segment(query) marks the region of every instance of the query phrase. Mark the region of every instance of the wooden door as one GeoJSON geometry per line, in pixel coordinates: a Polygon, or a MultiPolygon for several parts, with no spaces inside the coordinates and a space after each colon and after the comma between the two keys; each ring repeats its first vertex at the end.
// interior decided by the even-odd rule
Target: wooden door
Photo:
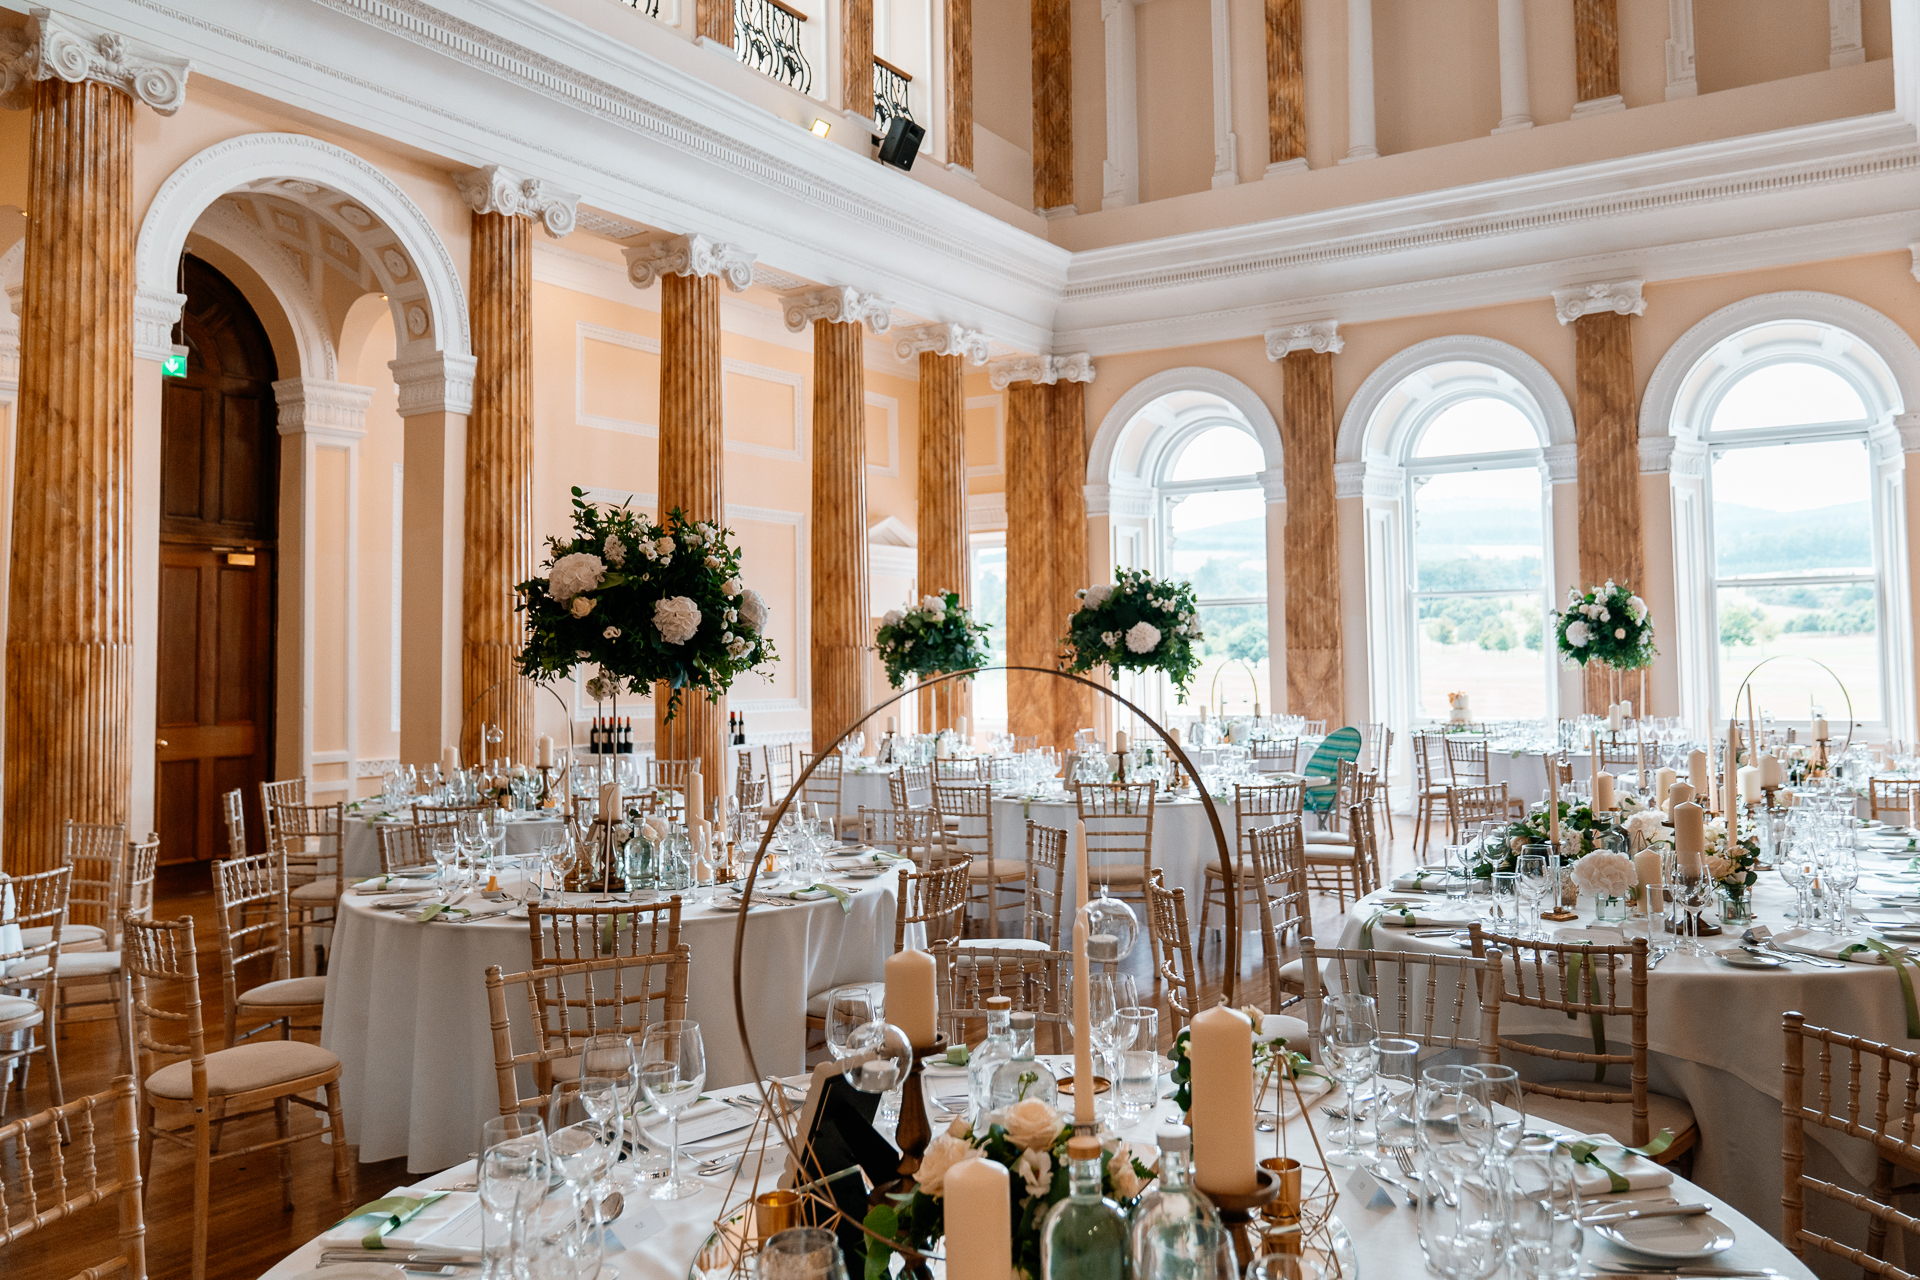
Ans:
{"type": "Polygon", "coordinates": [[[166,380],[163,405],[155,821],[165,862],[205,861],[227,855],[220,796],[238,787],[246,798],[250,847],[260,849],[259,783],[271,777],[275,521],[278,463],[273,354],[260,322],[237,289],[210,267],[190,256],[185,271],[187,300],[183,322],[189,354],[186,376],[166,380]]]}

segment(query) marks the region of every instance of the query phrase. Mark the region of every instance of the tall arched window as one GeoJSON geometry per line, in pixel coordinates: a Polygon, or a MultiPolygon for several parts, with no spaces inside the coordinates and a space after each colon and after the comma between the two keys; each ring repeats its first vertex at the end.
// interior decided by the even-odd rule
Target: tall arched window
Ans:
{"type": "Polygon", "coordinates": [[[1159,572],[1192,583],[1199,599],[1201,622],[1206,634],[1202,664],[1193,694],[1216,708],[1250,711],[1256,702],[1272,705],[1264,693],[1270,686],[1265,500],[1257,474],[1265,467],[1261,447],[1241,415],[1216,398],[1194,396],[1197,401],[1175,413],[1177,425],[1165,436],[1156,481],[1160,519],[1159,572]]]}

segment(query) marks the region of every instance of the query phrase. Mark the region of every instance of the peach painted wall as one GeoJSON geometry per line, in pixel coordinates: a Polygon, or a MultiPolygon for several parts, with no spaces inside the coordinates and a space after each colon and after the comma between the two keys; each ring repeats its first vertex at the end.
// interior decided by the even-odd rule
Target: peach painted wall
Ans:
{"type": "Polygon", "coordinates": [[[1379,151],[1385,156],[1487,135],[1500,120],[1498,32],[1494,5],[1481,0],[1373,0],[1375,99],[1379,151]]]}
{"type": "MultiPolygon", "coordinates": [[[[1210,0],[1154,0],[1135,9],[1138,68],[1140,199],[1144,203],[1193,192],[1209,191],[1214,162],[1212,118],[1210,0]]],[[[1076,126],[1076,141],[1104,153],[1104,132],[1092,136],[1076,126]]]]}

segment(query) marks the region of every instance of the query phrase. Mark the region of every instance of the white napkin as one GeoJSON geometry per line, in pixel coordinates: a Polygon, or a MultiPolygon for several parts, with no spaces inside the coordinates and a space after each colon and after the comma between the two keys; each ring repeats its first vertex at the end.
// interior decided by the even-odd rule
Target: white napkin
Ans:
{"type": "MultiPolygon", "coordinates": [[[[382,1237],[384,1248],[392,1250],[403,1250],[430,1244],[434,1247],[465,1249],[479,1247],[479,1204],[476,1192],[462,1191],[449,1193],[382,1237]],[[470,1243],[465,1238],[470,1232],[473,1238],[470,1243]]],[[[366,1219],[350,1219],[331,1228],[319,1238],[323,1247],[358,1248],[371,1229],[366,1219]]],[[[395,1188],[388,1196],[421,1196],[434,1193],[435,1188],[423,1186],[419,1188],[395,1188]]]]}
{"type": "Polygon", "coordinates": [[[1870,948],[1862,947],[1860,938],[1837,938],[1823,934],[1816,936],[1805,930],[1796,928],[1773,935],[1773,944],[1782,949],[1832,959],[1868,964],[1886,964],[1886,959],[1882,954],[1870,948]],[[1862,948],[1842,956],[1843,951],[1851,947],[1862,948]]]}
{"type": "MultiPolygon", "coordinates": [[[[1576,1165],[1577,1189],[1582,1196],[1606,1195],[1612,1192],[1613,1188],[1607,1169],[1627,1180],[1629,1191],[1649,1190],[1671,1185],[1674,1175],[1670,1170],[1641,1155],[1629,1152],[1616,1140],[1606,1135],[1590,1135],[1583,1140],[1597,1144],[1593,1157],[1605,1165],[1605,1170],[1588,1163],[1576,1165]]],[[[1581,1141],[1580,1135],[1566,1135],[1564,1141],[1581,1141]]]]}
{"type": "Polygon", "coordinates": [[[1377,923],[1382,926],[1396,928],[1453,927],[1463,928],[1479,916],[1469,911],[1438,912],[1409,906],[1390,906],[1382,908],[1377,923]]]}
{"type": "Polygon", "coordinates": [[[1442,868],[1425,867],[1401,873],[1394,878],[1391,888],[1399,892],[1442,892],[1458,879],[1442,868]]]}

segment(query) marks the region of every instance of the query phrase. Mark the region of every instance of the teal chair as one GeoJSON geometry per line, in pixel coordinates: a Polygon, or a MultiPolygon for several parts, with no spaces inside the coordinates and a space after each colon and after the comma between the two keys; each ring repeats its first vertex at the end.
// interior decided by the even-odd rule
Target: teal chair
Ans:
{"type": "MultiPolygon", "coordinates": [[[[1362,735],[1359,729],[1349,725],[1329,733],[1302,770],[1305,776],[1321,776],[1331,779],[1337,778],[1339,763],[1356,761],[1362,748],[1362,735]]],[[[1305,793],[1302,810],[1324,816],[1334,807],[1337,796],[1337,787],[1331,781],[1325,785],[1309,788],[1305,793]]]]}

